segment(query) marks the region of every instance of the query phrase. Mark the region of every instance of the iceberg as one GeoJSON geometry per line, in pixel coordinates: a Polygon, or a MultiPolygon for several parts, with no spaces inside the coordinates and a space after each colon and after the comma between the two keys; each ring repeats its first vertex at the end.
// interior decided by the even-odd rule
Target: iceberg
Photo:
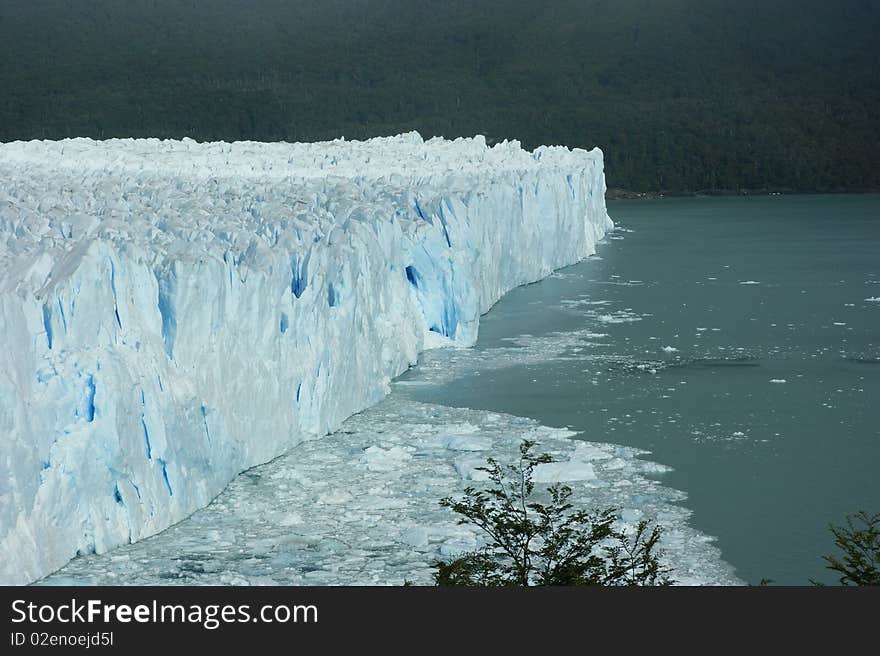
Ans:
{"type": "MultiPolygon", "coordinates": [[[[22,584],[42,578],[78,554],[98,553],[154,535],[208,504],[238,473],[272,459],[300,443],[328,435],[348,417],[382,400],[392,379],[415,363],[422,350],[444,346],[467,347],[476,340],[480,318],[505,292],[590,256],[612,223],[606,212],[602,151],[543,146],[529,153],[513,140],[489,147],[483,137],[449,140],[410,133],[393,137],[305,144],[140,139],[37,141],[0,144],[0,333],[4,346],[0,361],[0,584],[22,584]]],[[[381,467],[408,453],[366,453],[367,466],[381,467]]]]}

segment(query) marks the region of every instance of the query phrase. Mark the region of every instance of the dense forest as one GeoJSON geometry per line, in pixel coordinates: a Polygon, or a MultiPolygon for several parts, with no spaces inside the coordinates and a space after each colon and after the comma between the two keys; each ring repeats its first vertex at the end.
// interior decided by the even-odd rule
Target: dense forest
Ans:
{"type": "Polygon", "coordinates": [[[484,134],[491,142],[516,137],[526,146],[560,144],[604,149],[609,186],[642,191],[775,189],[821,191],[880,189],[880,2],[869,0],[460,0],[0,0],[0,141],[35,138],[152,136],[212,140],[306,140],[367,137],[417,129],[424,137],[484,134]]]}

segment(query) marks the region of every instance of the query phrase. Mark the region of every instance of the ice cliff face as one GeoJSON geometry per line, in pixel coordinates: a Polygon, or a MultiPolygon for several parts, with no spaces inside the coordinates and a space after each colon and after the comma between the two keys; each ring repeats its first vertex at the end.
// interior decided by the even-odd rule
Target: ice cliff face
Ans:
{"type": "Polygon", "coordinates": [[[554,147],[524,152],[516,142],[487,147],[483,138],[425,141],[414,133],[390,138],[310,144],[211,143],[147,140],[76,140],[0,144],[0,565],[0,583],[27,583],[55,570],[77,553],[101,551],[152,535],[207,504],[240,471],[271,459],[298,442],[325,434],[387,393],[389,380],[415,362],[421,349],[449,344],[467,346],[476,339],[479,318],[505,291],[588,256],[611,223],[605,210],[602,153],[554,147]]]}

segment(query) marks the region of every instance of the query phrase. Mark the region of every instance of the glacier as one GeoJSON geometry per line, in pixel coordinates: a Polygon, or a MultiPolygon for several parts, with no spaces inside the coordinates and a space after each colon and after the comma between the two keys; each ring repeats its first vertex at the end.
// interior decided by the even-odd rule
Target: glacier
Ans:
{"type": "Polygon", "coordinates": [[[474,344],[480,318],[506,291],[587,257],[613,225],[606,211],[602,152],[550,146],[527,152],[515,141],[488,146],[483,137],[449,140],[410,133],[393,137],[305,144],[114,139],[0,143],[0,334],[3,344],[0,367],[0,584],[22,584],[41,578],[79,554],[99,553],[155,534],[210,503],[237,474],[338,428],[346,418],[382,400],[392,379],[415,363],[423,349],[474,344]]]}

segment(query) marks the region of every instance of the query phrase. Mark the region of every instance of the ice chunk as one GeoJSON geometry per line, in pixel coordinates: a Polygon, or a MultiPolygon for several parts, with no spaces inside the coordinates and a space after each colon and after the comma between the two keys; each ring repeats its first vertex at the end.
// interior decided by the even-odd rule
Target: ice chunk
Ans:
{"type": "Polygon", "coordinates": [[[428,546],[428,532],[427,528],[420,526],[415,526],[403,531],[401,535],[401,541],[404,543],[416,548],[428,546]]]}
{"type": "Polygon", "coordinates": [[[386,450],[379,446],[371,446],[365,450],[364,459],[367,468],[371,471],[392,471],[398,467],[402,462],[408,460],[412,457],[411,453],[400,447],[396,446],[386,450]]]}
{"type": "Polygon", "coordinates": [[[575,461],[543,463],[537,466],[534,471],[533,480],[537,483],[551,483],[578,481],[594,480],[596,476],[592,463],[576,460],[575,461]]]}
{"type": "Polygon", "coordinates": [[[476,435],[453,435],[451,436],[443,436],[442,443],[445,448],[458,451],[482,451],[491,449],[492,445],[492,441],[491,437],[476,435]]]}
{"type": "Polygon", "coordinates": [[[486,466],[486,462],[485,458],[474,456],[463,456],[455,459],[454,466],[460,477],[467,480],[480,481],[484,481],[488,480],[489,476],[487,472],[480,470],[486,466]]]}

